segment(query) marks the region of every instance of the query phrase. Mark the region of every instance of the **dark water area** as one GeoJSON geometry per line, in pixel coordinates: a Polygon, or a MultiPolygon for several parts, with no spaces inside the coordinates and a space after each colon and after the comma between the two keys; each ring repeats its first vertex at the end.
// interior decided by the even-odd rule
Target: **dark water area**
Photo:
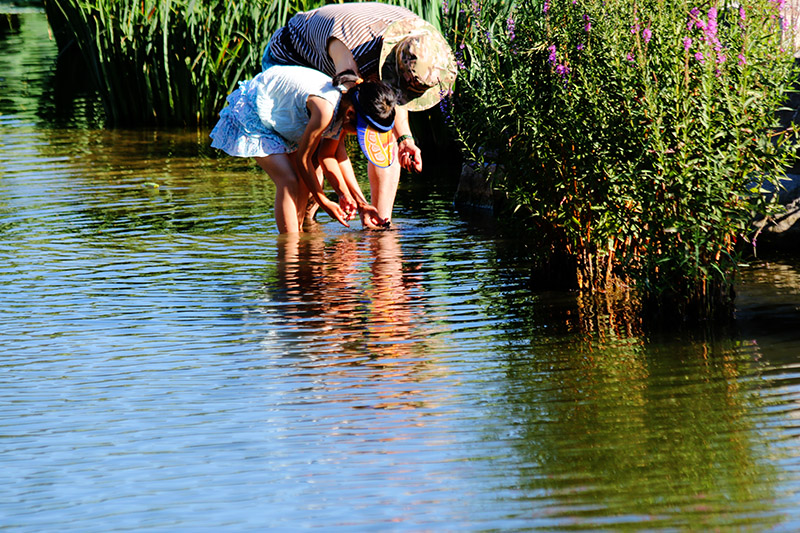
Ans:
{"type": "Polygon", "coordinates": [[[316,230],[303,236],[278,236],[272,217],[273,185],[252,162],[221,156],[210,149],[206,131],[104,130],[101,106],[89,89],[59,76],[77,65],[59,65],[44,15],[34,10],[0,33],[0,529],[11,531],[243,531],[316,529],[345,531],[714,530],[797,531],[800,520],[800,260],[775,258],[742,266],[735,327],[722,335],[648,337],[628,330],[611,315],[592,316],[570,292],[532,290],[529,265],[511,237],[451,207],[455,184],[444,167],[402,178],[392,231],[347,230],[323,215],[316,230]]]}

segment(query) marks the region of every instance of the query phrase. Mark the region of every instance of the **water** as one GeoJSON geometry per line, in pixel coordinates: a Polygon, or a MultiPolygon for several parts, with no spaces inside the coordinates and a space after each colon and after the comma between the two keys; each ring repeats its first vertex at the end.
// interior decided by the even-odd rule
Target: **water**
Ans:
{"type": "Polygon", "coordinates": [[[591,317],[569,293],[531,291],[525,262],[504,237],[451,209],[452,181],[430,174],[403,180],[392,231],[371,232],[342,228],[323,216],[318,230],[301,237],[280,237],[274,230],[271,183],[250,162],[214,155],[204,132],[103,130],[97,122],[98,104],[89,94],[58,89],[53,66],[55,51],[41,13],[22,14],[22,28],[0,35],[0,301],[0,528],[11,531],[398,530],[797,530],[800,526],[800,262],[791,259],[757,263],[743,269],[735,331],[710,338],[648,338],[626,330],[613,316],[591,317]]]}

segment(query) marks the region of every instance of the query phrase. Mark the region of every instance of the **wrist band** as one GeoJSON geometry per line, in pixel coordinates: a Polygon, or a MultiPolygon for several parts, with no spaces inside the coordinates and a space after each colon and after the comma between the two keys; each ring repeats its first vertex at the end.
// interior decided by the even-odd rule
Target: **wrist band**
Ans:
{"type": "Polygon", "coordinates": [[[398,145],[404,141],[404,140],[411,139],[412,141],[416,141],[415,140],[412,135],[408,134],[403,134],[405,135],[401,135],[397,140],[397,143],[398,145]]]}

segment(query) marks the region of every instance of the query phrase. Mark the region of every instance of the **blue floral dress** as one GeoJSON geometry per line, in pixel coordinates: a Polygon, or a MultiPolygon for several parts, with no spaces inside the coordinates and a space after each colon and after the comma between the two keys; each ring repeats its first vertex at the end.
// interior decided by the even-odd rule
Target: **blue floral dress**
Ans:
{"type": "MultiPolygon", "coordinates": [[[[211,146],[220,149],[233,156],[244,157],[261,157],[295,151],[309,121],[309,114],[306,106],[308,97],[314,95],[322,98],[334,105],[334,117],[337,117],[342,92],[332,85],[330,76],[306,67],[277,65],[271,67],[249,80],[240,82],[239,88],[227,97],[227,105],[220,113],[220,118],[210,135],[213,140],[211,146]]],[[[333,120],[322,136],[328,138],[338,138],[342,132],[343,120],[333,120]]]]}

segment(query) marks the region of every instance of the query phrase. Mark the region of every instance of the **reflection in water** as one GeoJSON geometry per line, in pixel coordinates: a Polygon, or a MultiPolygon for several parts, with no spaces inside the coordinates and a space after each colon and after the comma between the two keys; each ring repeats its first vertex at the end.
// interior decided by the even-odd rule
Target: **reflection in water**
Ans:
{"type": "MultiPolygon", "coordinates": [[[[44,135],[41,130],[26,124],[8,124],[0,116],[0,127],[5,127],[7,134],[0,137],[0,168],[6,179],[0,182],[0,207],[16,212],[25,207],[46,206],[55,199],[69,206],[55,213],[64,220],[58,231],[68,231],[82,237],[96,237],[104,243],[109,235],[136,235],[148,230],[172,234],[208,232],[226,234],[243,230],[241,213],[252,213],[254,218],[252,231],[269,228],[274,187],[254,165],[231,164],[209,156],[204,132],[129,130],[53,130],[44,135]]],[[[18,231],[40,231],[39,225],[26,226],[27,219],[10,217],[4,220],[4,227],[19,226],[18,231]]]]}
{"type": "Polygon", "coordinates": [[[279,313],[278,333],[308,358],[297,364],[325,368],[329,379],[358,375],[352,386],[359,387],[361,382],[387,381],[392,385],[378,392],[377,402],[371,407],[384,408],[414,407],[420,400],[413,389],[398,387],[401,383],[411,384],[422,378],[422,373],[431,370],[432,363],[428,360],[431,340],[420,335],[426,320],[422,313],[421,277],[415,271],[415,265],[404,261],[397,231],[371,231],[358,233],[347,233],[326,241],[324,234],[283,235],[279,237],[275,279],[265,285],[265,295],[269,308],[279,313]]]}
{"type": "Polygon", "coordinates": [[[800,259],[784,260],[764,261],[742,269],[742,280],[737,290],[737,321],[742,334],[746,338],[755,339],[761,337],[759,345],[769,359],[792,363],[797,362],[797,347],[800,342],[800,277],[800,259]]]}
{"type": "Polygon", "coordinates": [[[41,7],[21,8],[14,2],[0,2],[0,45],[3,49],[0,58],[0,116],[14,115],[20,121],[45,120],[51,125],[101,127],[103,120],[102,103],[88,83],[90,78],[86,73],[86,67],[79,55],[77,46],[73,46],[64,54],[58,55],[57,47],[41,7]],[[4,30],[4,19],[12,23],[4,30]],[[18,14],[12,15],[5,14],[9,9],[18,14]]]}
{"type": "MultiPolygon", "coordinates": [[[[517,454],[500,458],[499,472],[507,465],[519,465],[518,474],[505,488],[516,502],[526,502],[529,511],[518,514],[546,521],[548,529],[617,528],[629,521],[639,528],[709,529],[786,527],[794,522],[781,503],[796,496],[796,484],[781,482],[782,463],[795,463],[797,439],[768,421],[772,412],[798,413],[798,403],[790,399],[800,391],[795,350],[791,367],[775,371],[756,338],[723,336],[698,341],[685,337],[651,339],[631,334],[612,316],[595,315],[588,323],[580,300],[565,296],[541,299],[536,305],[521,305],[518,297],[492,300],[492,314],[505,316],[508,347],[505,376],[492,435],[508,426],[515,428],[509,437],[517,454]],[[540,333],[526,338],[520,331],[540,333]]],[[[780,283],[790,298],[793,275],[780,283]]],[[[741,289],[752,297],[752,281],[741,289]]]]}
{"type": "Polygon", "coordinates": [[[558,373],[561,379],[553,381],[552,367],[532,361],[509,368],[509,396],[515,397],[507,413],[520,428],[518,449],[528,467],[521,470],[519,482],[538,507],[548,501],[549,517],[560,527],[570,527],[577,513],[590,523],[603,524],[611,515],[633,517],[648,527],[691,528],[745,527],[755,515],[761,527],[778,524],[783,518],[773,504],[780,494],[776,481],[775,452],[768,443],[776,437],[755,414],[768,409],[768,400],[760,396],[752,346],[738,346],[732,343],[656,345],[624,341],[584,346],[584,350],[561,352],[558,360],[570,368],[558,373]]]}

